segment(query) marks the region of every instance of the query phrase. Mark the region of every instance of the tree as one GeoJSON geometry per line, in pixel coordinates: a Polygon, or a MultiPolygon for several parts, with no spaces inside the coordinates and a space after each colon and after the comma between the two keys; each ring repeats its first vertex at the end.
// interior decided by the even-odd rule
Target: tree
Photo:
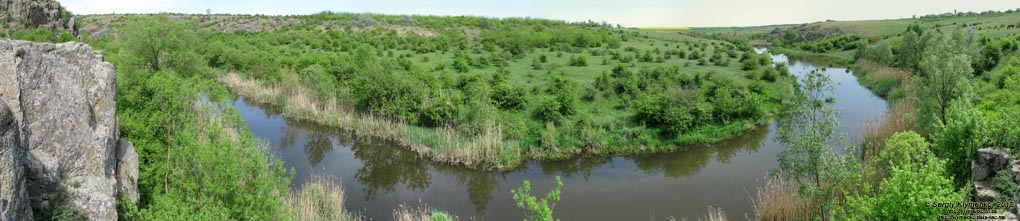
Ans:
{"type": "Polygon", "coordinates": [[[820,71],[811,71],[804,77],[788,111],[788,118],[779,121],[776,140],[788,148],[779,154],[779,164],[778,175],[788,180],[794,180],[799,184],[799,194],[817,201],[818,210],[819,214],[825,214],[828,206],[827,200],[832,193],[822,184],[833,183],[829,178],[839,178],[826,175],[837,174],[831,171],[838,171],[840,161],[832,155],[829,142],[841,137],[836,137],[834,132],[839,123],[837,119],[839,113],[834,107],[829,96],[833,91],[833,86],[827,75],[820,71]]]}
{"type": "Polygon", "coordinates": [[[951,103],[955,100],[969,95],[971,90],[969,80],[973,72],[971,65],[971,57],[965,52],[969,46],[968,40],[942,35],[933,36],[924,53],[924,56],[919,65],[920,80],[916,81],[921,89],[921,97],[919,113],[920,126],[927,133],[932,133],[936,122],[946,122],[946,112],[951,103]]]}
{"type": "Polygon", "coordinates": [[[972,107],[969,100],[965,99],[961,99],[953,101],[948,109],[945,118],[946,120],[937,122],[934,134],[932,134],[936,151],[942,158],[947,159],[946,166],[946,171],[953,175],[956,186],[961,188],[965,185],[969,185],[970,177],[972,177],[970,165],[977,150],[982,147],[988,142],[987,131],[989,128],[984,118],[984,114],[980,111],[972,107]]]}
{"type": "Polygon", "coordinates": [[[171,19],[165,14],[160,15],[139,17],[137,21],[128,23],[125,27],[118,29],[121,34],[117,37],[121,40],[124,48],[136,55],[132,61],[139,66],[146,67],[154,71],[173,69],[179,73],[190,74],[197,72],[198,56],[193,50],[198,41],[194,34],[191,26],[183,22],[171,19]]]}
{"type": "Polygon", "coordinates": [[[908,32],[904,34],[899,46],[898,54],[896,60],[898,66],[912,69],[916,68],[920,60],[923,48],[918,35],[914,32],[908,32]]]}

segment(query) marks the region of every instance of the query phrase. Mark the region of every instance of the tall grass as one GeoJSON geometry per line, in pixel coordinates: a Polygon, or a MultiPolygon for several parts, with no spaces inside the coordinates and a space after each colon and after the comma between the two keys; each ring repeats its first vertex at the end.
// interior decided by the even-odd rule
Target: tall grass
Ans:
{"type": "Polygon", "coordinates": [[[515,141],[503,139],[502,127],[498,123],[490,122],[490,126],[478,136],[464,136],[454,128],[427,128],[412,126],[406,123],[387,120],[370,114],[358,114],[351,108],[333,99],[325,102],[310,96],[307,88],[298,84],[293,72],[284,71],[283,79],[280,86],[266,85],[257,80],[244,77],[232,72],[220,76],[216,79],[236,93],[261,103],[282,106],[286,117],[309,121],[350,130],[359,136],[366,136],[391,141],[440,162],[479,168],[502,170],[511,168],[523,161],[521,145],[515,141]]]}
{"type": "Polygon", "coordinates": [[[858,158],[863,162],[869,162],[869,159],[875,156],[883,150],[885,146],[886,140],[896,133],[911,130],[915,130],[916,115],[917,111],[913,102],[907,101],[896,103],[891,110],[890,108],[881,120],[873,120],[866,122],[862,130],[862,140],[860,152],[858,158]]]}
{"type": "Polygon", "coordinates": [[[398,208],[393,211],[393,220],[396,221],[455,221],[460,219],[444,212],[431,209],[426,205],[420,202],[419,201],[420,206],[416,207],[412,207],[405,204],[400,204],[398,208]]]}
{"type": "Polygon", "coordinates": [[[318,176],[313,176],[310,182],[305,183],[298,192],[294,192],[287,198],[287,202],[292,205],[295,215],[296,220],[308,221],[329,220],[344,221],[363,220],[359,216],[349,213],[344,210],[344,205],[345,199],[344,190],[335,179],[318,176]]]}
{"type": "Polygon", "coordinates": [[[770,178],[766,178],[766,184],[758,187],[755,197],[751,201],[756,220],[808,220],[816,217],[816,206],[798,194],[798,184],[787,180],[770,178]]]}
{"type": "MultiPolygon", "coordinates": [[[[706,215],[697,217],[697,221],[725,221],[729,220],[725,212],[722,208],[718,207],[708,206],[708,212],[706,215]]],[[[666,220],[673,221],[677,221],[678,219],[671,217],[666,217],[666,220]]],[[[682,217],[678,220],[683,221],[688,221],[689,219],[685,217],[682,217]]],[[[654,217],[649,220],[656,220],[654,217]]]]}
{"type": "Polygon", "coordinates": [[[865,59],[860,59],[855,64],[855,74],[860,77],[858,79],[860,83],[881,97],[885,98],[893,104],[905,97],[907,88],[910,84],[912,73],[906,70],[895,68],[865,59]]]}

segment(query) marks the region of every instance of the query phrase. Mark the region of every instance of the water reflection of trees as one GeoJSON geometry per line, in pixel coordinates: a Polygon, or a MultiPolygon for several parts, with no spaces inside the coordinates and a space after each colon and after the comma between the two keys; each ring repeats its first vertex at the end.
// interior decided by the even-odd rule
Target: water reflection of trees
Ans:
{"type": "Polygon", "coordinates": [[[662,154],[641,155],[635,156],[628,156],[629,159],[633,160],[639,169],[649,174],[662,172],[664,176],[675,178],[690,176],[695,174],[710,163],[713,154],[718,162],[729,163],[731,158],[742,151],[757,152],[761,147],[765,140],[768,130],[765,126],[746,132],[746,133],[736,137],[709,145],[704,145],[690,146],[683,150],[662,154]]]}
{"type": "Polygon", "coordinates": [[[539,162],[543,175],[550,176],[559,175],[568,178],[579,174],[584,176],[584,179],[587,181],[591,174],[592,170],[601,166],[609,163],[612,161],[612,157],[606,156],[595,156],[593,157],[575,157],[567,159],[550,161],[543,161],[539,162]]]}
{"type": "Polygon", "coordinates": [[[387,142],[374,141],[370,139],[356,139],[355,143],[350,147],[354,151],[354,156],[362,162],[363,166],[356,171],[355,178],[357,181],[365,186],[366,200],[373,200],[380,189],[386,192],[392,192],[397,184],[404,184],[407,189],[420,191],[426,189],[430,184],[430,176],[427,162],[411,151],[403,150],[387,142]]]}
{"type": "Polygon", "coordinates": [[[334,146],[329,134],[324,133],[316,131],[310,134],[307,139],[304,149],[305,152],[308,157],[309,165],[314,167],[320,163],[326,154],[332,151],[334,146]]]}
{"type": "Polygon", "coordinates": [[[308,164],[313,167],[319,164],[323,160],[326,155],[334,150],[334,144],[332,137],[338,134],[336,131],[306,122],[286,120],[288,126],[281,127],[281,132],[280,145],[281,149],[289,149],[296,145],[300,141],[304,140],[304,152],[307,157],[308,164]]]}
{"type": "Polygon", "coordinates": [[[468,194],[469,201],[473,204],[476,213],[483,216],[489,202],[492,198],[492,192],[499,188],[501,182],[505,177],[503,172],[492,172],[472,170],[446,165],[436,164],[434,169],[438,172],[455,177],[459,184],[463,185],[468,194]]]}

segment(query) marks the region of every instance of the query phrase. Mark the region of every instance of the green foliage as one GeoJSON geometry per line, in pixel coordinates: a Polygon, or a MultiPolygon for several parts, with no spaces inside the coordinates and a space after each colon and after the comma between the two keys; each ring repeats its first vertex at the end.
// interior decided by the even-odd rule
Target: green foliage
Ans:
{"type": "Polygon", "coordinates": [[[924,45],[917,33],[912,31],[909,31],[904,34],[900,44],[898,48],[899,48],[897,55],[896,63],[901,67],[912,69],[916,69],[921,60],[924,49],[924,45]]]}
{"type": "Polygon", "coordinates": [[[422,107],[421,103],[424,99],[426,88],[422,88],[414,78],[409,79],[384,62],[375,57],[372,49],[366,46],[360,46],[354,53],[354,62],[358,68],[354,72],[351,87],[357,106],[367,111],[385,116],[395,120],[411,123],[416,123],[419,118],[418,111],[422,107]]]}
{"type": "Polygon", "coordinates": [[[670,138],[686,132],[693,128],[704,124],[704,119],[711,119],[712,106],[708,103],[691,99],[698,99],[693,97],[687,92],[678,92],[671,93],[671,96],[644,96],[634,104],[635,116],[638,121],[653,127],[660,127],[665,129],[664,131],[670,138]]]}
{"type": "Polygon", "coordinates": [[[571,66],[588,66],[588,62],[586,57],[582,55],[583,56],[579,56],[571,57],[569,64],[571,66]]]}
{"type": "Polygon", "coordinates": [[[791,29],[787,29],[783,36],[784,43],[789,44],[794,44],[798,37],[798,32],[797,34],[796,30],[791,29]]]}
{"type": "Polygon", "coordinates": [[[880,63],[882,64],[891,65],[895,63],[895,56],[892,51],[892,47],[887,43],[883,42],[874,47],[870,46],[864,41],[861,46],[859,46],[855,54],[855,59],[865,59],[880,63]]]}
{"type": "Polygon", "coordinates": [[[531,195],[531,185],[529,181],[525,180],[520,188],[511,191],[514,199],[517,203],[517,207],[524,209],[527,211],[525,220],[542,221],[550,221],[559,220],[553,218],[553,211],[556,202],[560,201],[561,188],[563,187],[563,183],[558,175],[556,179],[557,186],[543,198],[540,199],[531,195]]]}
{"type": "Polygon", "coordinates": [[[998,88],[1001,89],[1006,88],[1007,85],[1017,85],[1016,83],[1020,82],[1020,58],[1011,57],[1004,67],[993,73],[991,82],[998,88]],[[1006,84],[1011,81],[1018,81],[1011,84],[1006,84]]]}
{"type": "Polygon", "coordinates": [[[430,220],[433,221],[449,221],[454,220],[450,218],[450,216],[444,213],[436,211],[432,211],[431,213],[430,220]]]}
{"type": "Polygon", "coordinates": [[[939,154],[942,158],[947,160],[946,169],[955,178],[954,180],[957,187],[961,187],[970,183],[971,171],[970,165],[978,148],[982,148],[987,142],[987,124],[980,111],[972,107],[967,100],[956,100],[948,108],[944,121],[940,121],[936,126],[936,132],[932,134],[935,152],[939,154]]]}
{"type": "MultiPolygon", "coordinates": [[[[706,39],[684,35],[656,36],[643,32],[608,28],[596,25],[532,19],[495,19],[471,17],[409,16],[415,21],[401,21],[418,26],[409,33],[398,33],[376,24],[395,24],[397,17],[370,14],[320,13],[313,15],[292,17],[303,21],[299,24],[276,26],[261,32],[224,32],[217,29],[244,16],[219,18],[159,15],[132,15],[110,21],[119,34],[101,37],[97,42],[110,52],[121,56],[109,56],[121,70],[147,74],[171,72],[184,82],[212,79],[214,74],[227,73],[260,83],[254,90],[270,89],[251,93],[264,96],[267,102],[287,107],[288,116],[320,121],[338,115],[347,119],[381,119],[372,125],[398,126],[413,132],[379,135],[433,148],[440,153],[455,156],[470,148],[451,148],[443,139],[469,141],[479,138],[490,139],[505,155],[524,154],[514,159],[491,163],[512,166],[518,159],[563,157],[580,153],[561,151],[558,147],[578,147],[594,153],[624,153],[646,151],[627,147],[646,146],[650,150],[670,150],[684,144],[712,141],[732,136],[772,115],[781,105],[777,91],[781,91],[786,79],[762,68],[768,65],[768,56],[756,56],[750,60],[764,75],[751,79],[739,78],[744,73],[728,64],[751,48],[735,48],[706,39]],[[659,100],[646,102],[669,112],[648,113],[658,120],[645,122],[633,120],[637,105],[646,95],[659,100]],[[317,28],[325,24],[365,26],[358,31],[317,28]],[[687,56],[702,61],[703,67],[682,67],[687,56]],[[502,127],[502,139],[477,136],[496,131],[494,127],[502,127]],[[156,39],[156,33],[171,36],[158,42],[135,41],[131,39],[156,39]],[[690,93],[686,100],[673,100],[668,94],[690,93]],[[155,57],[142,55],[154,48],[164,48],[155,57]],[[672,103],[692,103],[690,107],[666,107],[672,103]],[[715,102],[725,103],[727,110],[715,109],[715,102]],[[429,31],[431,35],[416,34],[417,27],[429,31]],[[297,99],[305,91],[315,99],[297,99]],[[696,116],[688,124],[684,112],[696,116]],[[544,150],[524,152],[542,146],[551,147],[544,150]],[[601,60],[601,65],[590,63],[588,59],[601,60]],[[351,111],[325,113],[330,109],[351,111]],[[141,36],[127,40],[124,35],[141,36]],[[192,42],[180,48],[181,42],[192,42]]],[[[491,158],[461,161],[489,163],[491,158]]]]}
{"type": "Polygon", "coordinates": [[[932,127],[938,122],[946,122],[946,113],[951,103],[955,100],[969,96],[971,92],[970,78],[973,72],[970,63],[970,58],[966,52],[970,44],[969,40],[961,37],[962,33],[957,33],[953,35],[941,35],[931,36],[923,58],[920,63],[920,80],[915,81],[921,90],[920,96],[924,98],[919,109],[919,122],[921,127],[925,132],[930,133],[934,131],[932,127]]]}
{"type": "Polygon", "coordinates": [[[199,57],[194,48],[198,44],[198,39],[193,32],[193,26],[170,18],[166,14],[152,17],[140,17],[121,28],[122,32],[118,39],[121,43],[122,48],[135,56],[127,60],[131,65],[142,67],[155,71],[172,69],[186,76],[198,72],[197,67],[199,57]]]}
{"type": "Polygon", "coordinates": [[[843,51],[856,49],[860,45],[863,38],[857,35],[841,35],[834,37],[820,39],[812,41],[805,41],[796,44],[797,48],[808,51],[819,53],[823,53],[833,51],[843,51]]]}
{"type": "Polygon", "coordinates": [[[995,172],[995,176],[991,179],[991,183],[993,188],[1002,192],[1002,194],[997,195],[995,201],[1002,203],[1011,203],[1012,201],[1013,194],[1008,194],[1013,192],[1018,189],[1018,184],[1014,180],[1014,178],[1011,174],[1013,173],[1008,169],[1003,169],[995,172]]]}
{"type": "Polygon", "coordinates": [[[338,92],[337,91],[336,81],[332,75],[328,74],[322,66],[316,64],[307,67],[299,72],[301,83],[309,87],[312,91],[315,97],[322,101],[326,101],[338,92]]]}
{"type": "Polygon", "coordinates": [[[778,122],[777,136],[775,140],[787,147],[779,155],[779,167],[777,173],[785,179],[796,181],[799,186],[799,194],[817,202],[818,211],[828,211],[828,200],[832,193],[831,186],[825,186],[824,183],[840,183],[837,179],[842,177],[840,173],[835,171],[841,171],[844,165],[840,158],[832,155],[830,141],[839,141],[834,131],[839,125],[837,118],[839,114],[828,96],[834,91],[829,76],[818,70],[810,72],[801,79],[800,89],[792,100],[792,104],[787,111],[787,117],[778,122]]]}
{"type": "Polygon", "coordinates": [[[59,43],[73,41],[77,40],[72,34],[66,31],[60,31],[54,32],[41,27],[37,28],[31,28],[26,30],[18,29],[13,30],[11,34],[10,38],[18,40],[32,41],[37,42],[48,42],[59,43]]]}
{"type": "Polygon", "coordinates": [[[123,207],[122,217],[146,220],[183,219],[210,220],[239,219],[269,220],[288,219],[288,214],[284,198],[288,192],[289,179],[281,163],[271,158],[264,143],[259,143],[244,127],[236,110],[230,107],[226,89],[210,80],[191,73],[184,76],[180,72],[195,70],[196,60],[177,60],[195,54],[193,47],[181,45],[183,40],[196,38],[188,25],[170,20],[164,16],[132,20],[119,30],[123,37],[115,40],[112,45],[122,46],[126,50],[107,50],[107,59],[118,65],[117,72],[118,116],[122,136],[133,142],[139,155],[139,191],[142,199],[140,205],[123,207]]]}
{"type": "Polygon", "coordinates": [[[834,215],[844,220],[938,220],[940,215],[944,215],[951,208],[931,206],[935,203],[947,203],[964,202],[964,196],[954,191],[951,178],[945,172],[945,161],[936,157],[928,147],[928,143],[919,135],[911,131],[897,133],[887,140],[886,147],[880,154],[876,161],[888,168],[890,172],[888,177],[884,178],[874,196],[849,194],[853,191],[847,191],[844,210],[837,210],[834,215]]]}
{"type": "Polygon", "coordinates": [[[500,83],[493,86],[493,90],[492,99],[495,104],[499,107],[503,109],[514,110],[520,110],[524,108],[527,104],[527,94],[526,90],[522,87],[517,86],[513,86],[508,83],[500,83]]]}
{"type": "Polygon", "coordinates": [[[540,119],[548,122],[551,121],[558,121],[563,117],[573,115],[577,112],[577,106],[578,98],[576,82],[570,80],[559,75],[552,75],[551,80],[550,87],[547,91],[552,97],[543,98],[536,112],[536,114],[540,119]]]}

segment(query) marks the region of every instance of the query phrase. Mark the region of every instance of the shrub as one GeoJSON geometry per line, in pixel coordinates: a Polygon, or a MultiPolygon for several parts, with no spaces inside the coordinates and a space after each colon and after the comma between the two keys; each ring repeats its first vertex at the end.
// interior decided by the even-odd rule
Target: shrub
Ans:
{"type": "Polygon", "coordinates": [[[570,59],[569,64],[571,66],[586,66],[588,65],[587,58],[584,56],[575,56],[570,59]]]}
{"type": "Polygon", "coordinates": [[[531,195],[531,185],[529,181],[524,181],[521,187],[511,191],[513,195],[514,200],[517,201],[517,207],[524,209],[527,211],[525,220],[544,221],[548,221],[559,220],[553,218],[553,212],[556,202],[560,200],[560,194],[563,183],[558,175],[556,178],[557,183],[557,187],[550,192],[543,198],[540,199],[531,195]]]}
{"type": "Polygon", "coordinates": [[[526,97],[527,91],[522,87],[516,87],[512,86],[508,83],[503,83],[496,85],[493,89],[492,100],[497,106],[503,109],[519,110],[525,108],[527,101],[526,97]]]}
{"type": "Polygon", "coordinates": [[[963,202],[964,198],[961,194],[954,192],[953,182],[947,175],[945,169],[945,161],[934,156],[928,148],[928,143],[919,135],[911,131],[895,133],[886,143],[886,147],[875,161],[889,168],[889,177],[883,179],[875,196],[863,195],[855,195],[847,196],[844,211],[836,211],[835,216],[845,220],[938,220],[939,216],[945,214],[949,208],[930,206],[931,203],[944,203],[963,202]]]}
{"type": "Polygon", "coordinates": [[[332,97],[337,91],[335,80],[322,66],[315,64],[317,65],[311,65],[300,71],[300,77],[303,84],[311,89],[316,98],[317,98],[321,101],[325,101],[332,97]]]}

